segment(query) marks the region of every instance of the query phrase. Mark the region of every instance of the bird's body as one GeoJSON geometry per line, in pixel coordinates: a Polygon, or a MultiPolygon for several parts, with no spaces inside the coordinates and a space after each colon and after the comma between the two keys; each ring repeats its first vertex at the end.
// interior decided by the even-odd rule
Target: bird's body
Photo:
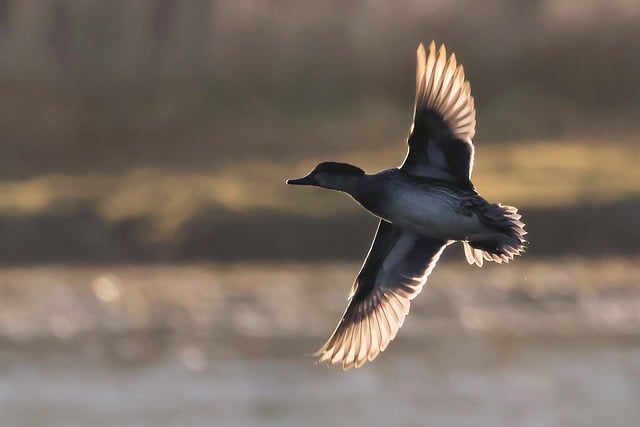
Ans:
{"type": "Polygon", "coordinates": [[[476,215],[473,208],[488,203],[472,190],[462,190],[443,181],[416,178],[403,173],[398,167],[370,175],[365,175],[362,179],[362,183],[351,196],[373,214],[386,221],[399,226],[431,237],[449,240],[466,240],[469,235],[486,231],[476,215]]]}
{"type": "Polygon", "coordinates": [[[418,50],[414,120],[408,141],[409,151],[401,167],[370,174],[352,165],[330,162],[321,163],[306,177],[286,181],[290,184],[318,186],[347,193],[380,220],[376,235],[351,292],[349,305],[333,334],[317,354],[321,362],[342,363],[344,369],[360,366],[368,360],[373,360],[395,336],[409,311],[409,303],[421,290],[444,249],[456,241],[462,241],[468,263],[482,266],[484,261],[507,262],[523,251],[525,230],[516,208],[488,202],[478,194],[470,179],[474,160],[474,147],[471,140],[475,132],[475,109],[468,82],[464,80],[464,72],[452,54],[448,59],[443,45],[437,52],[433,41],[427,53],[421,44],[418,50]]]}

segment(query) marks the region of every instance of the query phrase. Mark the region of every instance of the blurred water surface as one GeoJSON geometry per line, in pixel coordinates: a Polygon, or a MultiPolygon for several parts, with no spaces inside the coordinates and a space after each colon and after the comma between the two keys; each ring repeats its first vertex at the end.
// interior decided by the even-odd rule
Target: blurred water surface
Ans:
{"type": "Polygon", "coordinates": [[[403,348],[392,348],[376,362],[357,371],[347,373],[317,366],[296,351],[286,358],[272,356],[250,357],[241,353],[226,358],[210,357],[193,347],[171,352],[156,362],[134,367],[110,366],[85,360],[38,362],[16,360],[0,369],[0,406],[4,425],[37,426],[268,426],[380,425],[413,426],[428,425],[451,426],[554,426],[569,425],[592,426],[632,426],[640,419],[640,409],[637,404],[640,397],[640,341],[593,339],[545,340],[513,337],[495,341],[457,336],[447,339],[431,339],[403,348]]]}
{"type": "Polygon", "coordinates": [[[413,303],[412,312],[395,341],[378,359],[358,370],[348,372],[316,365],[309,355],[322,343],[341,315],[350,284],[358,264],[230,264],[119,266],[50,266],[0,269],[0,415],[4,425],[27,426],[322,426],[326,425],[551,426],[632,426],[640,420],[640,300],[637,259],[588,260],[577,258],[552,261],[519,260],[514,264],[477,269],[460,262],[443,262],[432,274],[428,288],[413,303]]]}

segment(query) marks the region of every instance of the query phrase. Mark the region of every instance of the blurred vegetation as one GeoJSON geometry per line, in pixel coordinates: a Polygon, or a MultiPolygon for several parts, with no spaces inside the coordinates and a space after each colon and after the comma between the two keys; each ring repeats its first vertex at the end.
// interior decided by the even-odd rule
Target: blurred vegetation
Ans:
{"type": "MultiPolygon", "coordinates": [[[[177,344],[193,341],[218,355],[243,354],[267,350],[282,356],[302,356],[300,341],[306,338],[313,347],[328,333],[345,301],[345,285],[351,282],[358,265],[349,263],[312,264],[278,263],[270,265],[246,263],[236,264],[207,264],[186,265],[84,267],[38,266],[28,269],[1,267],[0,272],[2,292],[12,297],[0,300],[0,335],[4,340],[26,346],[49,338],[48,345],[56,345],[55,338],[70,346],[98,344],[97,352],[74,351],[76,357],[113,357],[124,363],[161,355],[171,341],[177,344]],[[127,352],[124,343],[131,340],[138,351],[127,352]],[[286,348],[287,344],[295,344],[295,349],[286,348]]],[[[416,347],[429,346],[436,336],[455,337],[461,330],[472,335],[539,335],[569,337],[604,334],[635,337],[640,336],[640,289],[637,285],[640,273],[634,261],[615,258],[598,260],[567,259],[547,262],[523,260],[512,268],[489,264],[481,270],[471,266],[439,265],[429,286],[429,297],[417,298],[412,303],[411,316],[394,347],[413,340],[416,347]]]]}
{"type": "MultiPolygon", "coordinates": [[[[392,2],[330,1],[310,5],[291,1],[267,1],[77,0],[0,0],[0,140],[0,224],[10,249],[0,255],[5,260],[54,259],[66,236],[85,241],[62,252],[71,259],[83,260],[91,247],[90,260],[112,259],[110,253],[135,254],[144,245],[144,260],[174,255],[170,249],[151,250],[156,242],[197,241],[206,235],[212,240],[181,251],[202,257],[223,253],[215,233],[229,223],[249,231],[259,227],[309,227],[308,218],[337,222],[340,215],[356,212],[349,201],[329,192],[295,191],[282,185],[285,178],[301,174],[321,160],[351,161],[371,171],[397,165],[403,159],[413,100],[414,51],[418,43],[436,39],[455,52],[472,84],[478,113],[476,184],[485,197],[545,214],[581,205],[606,206],[640,199],[640,181],[634,160],[640,157],[640,57],[635,54],[640,41],[640,5],[626,1],[513,0],[412,2],[399,6],[392,2]]],[[[245,247],[269,248],[256,234],[251,242],[223,241],[241,258],[245,247]]],[[[299,254],[299,245],[291,244],[279,254],[289,257],[299,254]]],[[[542,239],[560,238],[550,222],[542,239]]],[[[640,247],[631,240],[623,247],[634,254],[640,247]]],[[[352,223],[360,223],[365,216],[350,216],[352,223]]],[[[621,219],[604,215],[613,224],[621,219]]]]}
{"type": "MultiPolygon", "coordinates": [[[[291,189],[283,185],[284,179],[305,173],[320,161],[319,157],[300,161],[266,162],[252,161],[210,172],[169,171],[159,168],[143,168],[120,174],[97,173],[80,175],[49,174],[27,179],[0,182],[0,213],[33,215],[45,212],[67,212],[75,206],[93,206],[106,222],[119,222],[143,217],[150,220],[154,238],[171,239],[195,215],[203,210],[215,208],[218,214],[249,213],[260,210],[317,217],[345,214],[354,210],[351,202],[335,194],[312,189],[292,197],[291,189]]],[[[640,171],[636,166],[640,153],[640,145],[612,143],[558,142],[552,140],[509,146],[490,145],[478,148],[475,184],[484,197],[531,208],[563,207],[583,203],[589,204],[611,202],[640,194],[640,171]]],[[[392,149],[361,152],[336,152],[336,158],[358,164],[373,171],[390,165],[383,163],[398,163],[404,147],[397,146],[392,149]]]]}

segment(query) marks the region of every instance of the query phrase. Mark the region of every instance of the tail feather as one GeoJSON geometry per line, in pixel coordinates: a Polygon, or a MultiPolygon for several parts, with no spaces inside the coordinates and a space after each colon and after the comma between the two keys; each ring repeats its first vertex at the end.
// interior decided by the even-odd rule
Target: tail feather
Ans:
{"type": "Polygon", "coordinates": [[[497,204],[490,204],[478,214],[480,221],[491,230],[496,232],[488,235],[475,236],[464,242],[465,255],[468,263],[482,266],[484,260],[493,261],[499,263],[508,262],[516,256],[521,254],[525,249],[526,241],[524,237],[527,233],[524,228],[525,224],[521,221],[521,217],[516,207],[497,204]]]}

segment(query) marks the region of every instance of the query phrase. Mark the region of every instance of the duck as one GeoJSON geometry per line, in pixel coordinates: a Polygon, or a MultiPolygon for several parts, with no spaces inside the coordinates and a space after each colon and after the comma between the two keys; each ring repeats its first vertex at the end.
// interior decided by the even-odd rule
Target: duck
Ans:
{"type": "Polygon", "coordinates": [[[338,162],[319,163],[306,177],[286,180],[289,185],[314,186],[346,193],[379,220],[374,239],[349,295],[347,308],[337,326],[326,342],[315,354],[319,363],[342,365],[342,369],[358,368],[377,357],[395,337],[409,312],[411,302],[421,291],[444,250],[456,242],[462,242],[467,263],[481,267],[484,261],[504,263],[523,253],[526,243],[525,225],[516,207],[489,202],[480,196],[471,180],[475,149],[472,140],[475,134],[476,114],[469,83],[465,78],[463,65],[457,63],[455,53],[448,56],[444,43],[439,48],[433,40],[427,51],[421,42],[417,50],[416,85],[413,120],[407,140],[408,150],[401,166],[370,174],[356,166],[338,162]]]}

